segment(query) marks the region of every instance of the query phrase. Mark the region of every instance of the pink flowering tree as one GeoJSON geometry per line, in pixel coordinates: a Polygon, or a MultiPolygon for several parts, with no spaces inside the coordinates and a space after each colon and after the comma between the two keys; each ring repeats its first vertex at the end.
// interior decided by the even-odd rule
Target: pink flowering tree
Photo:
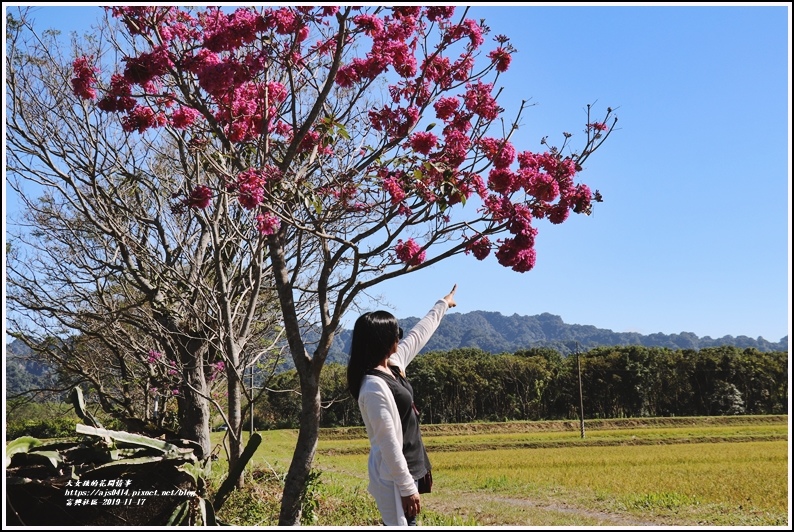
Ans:
{"type": "Polygon", "coordinates": [[[475,260],[491,260],[522,274],[535,266],[536,219],[562,224],[571,213],[588,215],[600,195],[577,178],[584,162],[606,140],[616,121],[611,109],[585,119],[580,143],[574,150],[567,132],[558,147],[543,144],[544,151],[521,150],[510,142],[524,106],[508,122],[514,127],[502,130],[503,109],[497,101],[499,79],[508,70],[514,50],[506,36],[490,36],[486,25],[468,17],[467,9],[450,6],[278,7],[192,10],[166,6],[108,7],[119,23],[118,64],[107,66],[100,57],[79,56],[74,62],[73,93],[103,112],[117,116],[125,133],[144,136],[163,130],[174,132],[200,157],[202,172],[174,204],[196,216],[210,216],[230,196],[252,216],[249,230],[265,244],[289,349],[300,379],[302,410],[298,440],[286,480],[279,524],[299,523],[302,494],[315,456],[321,405],[319,377],[341,318],[360,296],[382,282],[432,265],[457,254],[471,254],[475,260]],[[318,342],[309,346],[302,335],[304,319],[312,322],[320,333],[318,342]]]}
{"type": "MultiPolygon", "coordinates": [[[[203,178],[206,162],[201,144],[185,137],[180,125],[198,114],[186,108],[178,113],[175,125],[142,132],[131,130],[127,116],[100,108],[93,83],[81,84],[99,74],[98,61],[112,33],[102,25],[86,40],[72,39],[78,56],[64,56],[64,43],[52,32],[36,32],[29,12],[21,10],[8,16],[6,59],[7,79],[7,186],[20,209],[21,223],[8,216],[7,304],[9,331],[58,374],[59,381],[43,393],[56,393],[77,385],[85,389],[87,400],[130,430],[192,440],[199,458],[208,458],[214,449],[210,440],[210,421],[219,418],[230,428],[223,444],[232,467],[242,453],[242,422],[282,354],[280,312],[276,312],[267,249],[260,233],[278,220],[245,207],[258,192],[244,183],[239,190],[212,189],[203,178]],[[255,365],[257,383],[249,385],[255,365]]],[[[124,95],[114,105],[128,105],[124,95]]]]}

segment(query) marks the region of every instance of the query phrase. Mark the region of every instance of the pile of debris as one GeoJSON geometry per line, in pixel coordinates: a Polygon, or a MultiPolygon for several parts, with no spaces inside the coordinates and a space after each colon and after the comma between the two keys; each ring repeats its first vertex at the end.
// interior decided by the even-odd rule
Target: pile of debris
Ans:
{"type": "Polygon", "coordinates": [[[186,440],[166,441],[128,432],[104,429],[85,409],[80,389],[74,389],[72,399],[77,414],[90,425],[76,424],[76,438],[45,442],[29,436],[19,437],[6,445],[6,519],[8,525],[25,526],[114,526],[217,525],[212,503],[207,502],[205,476],[209,462],[197,460],[193,443],[186,440]]]}
{"type": "Polygon", "coordinates": [[[193,449],[127,432],[110,430],[78,424],[76,430],[85,437],[48,443],[26,436],[8,443],[6,455],[6,506],[7,524],[26,526],[69,526],[214,525],[215,521],[212,506],[205,498],[204,468],[196,459],[193,449]]]}

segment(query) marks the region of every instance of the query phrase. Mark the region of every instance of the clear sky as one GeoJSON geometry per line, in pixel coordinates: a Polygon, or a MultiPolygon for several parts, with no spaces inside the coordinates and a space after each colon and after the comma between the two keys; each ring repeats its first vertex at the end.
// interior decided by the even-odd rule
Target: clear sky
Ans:
{"type": "MultiPolygon", "coordinates": [[[[561,143],[563,131],[572,132],[574,145],[584,137],[585,107],[593,103],[598,118],[608,105],[617,111],[618,126],[604,145],[587,162],[579,179],[604,195],[591,216],[573,215],[562,225],[538,224],[537,261],[534,270],[521,274],[500,266],[492,255],[482,262],[464,255],[378,286],[377,292],[392,304],[390,310],[400,318],[422,315],[457,282],[456,312],[487,311],[530,316],[546,312],[560,316],[567,323],[642,334],[691,332],[701,337],[746,336],[776,341],[791,332],[791,7],[789,3],[718,4],[607,4],[526,5],[472,4],[468,17],[485,20],[494,35],[505,34],[518,50],[508,71],[499,80],[504,89],[499,101],[509,118],[523,99],[535,104],[524,112],[519,132],[513,139],[517,150],[541,150],[540,139],[547,134],[552,145],[561,143]]],[[[101,14],[100,8],[37,4],[37,26],[81,31],[101,14]]]]}

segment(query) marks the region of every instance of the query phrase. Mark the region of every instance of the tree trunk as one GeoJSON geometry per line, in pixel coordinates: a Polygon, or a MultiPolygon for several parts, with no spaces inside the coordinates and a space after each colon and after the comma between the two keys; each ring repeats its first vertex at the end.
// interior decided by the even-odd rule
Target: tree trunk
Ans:
{"type": "MultiPolygon", "coordinates": [[[[229,432],[231,436],[229,446],[229,470],[231,471],[239,460],[243,453],[242,438],[241,390],[241,382],[235,369],[238,357],[231,356],[231,362],[227,371],[228,409],[229,432]]],[[[236,481],[236,488],[243,488],[244,478],[242,474],[236,481]]]]}
{"type": "Polygon", "coordinates": [[[180,396],[178,402],[179,407],[180,429],[179,433],[181,437],[198,443],[201,450],[197,457],[200,461],[211,454],[211,447],[209,427],[210,417],[208,402],[206,398],[208,394],[201,356],[196,356],[192,361],[183,361],[183,376],[185,384],[179,389],[180,396]]]}
{"type": "Polygon", "coordinates": [[[317,446],[319,430],[320,413],[321,409],[319,387],[319,379],[314,375],[308,375],[300,374],[302,398],[302,405],[300,419],[300,427],[296,446],[285,483],[279,518],[279,526],[299,526],[300,522],[303,499],[317,446]]]}

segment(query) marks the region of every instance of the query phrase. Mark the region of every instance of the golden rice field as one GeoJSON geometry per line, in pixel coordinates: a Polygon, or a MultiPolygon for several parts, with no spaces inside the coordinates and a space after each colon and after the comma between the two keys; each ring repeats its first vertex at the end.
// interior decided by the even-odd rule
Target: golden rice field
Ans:
{"type": "MultiPolygon", "coordinates": [[[[728,418],[671,418],[667,420],[606,420],[586,424],[585,438],[581,437],[578,423],[545,422],[427,426],[422,429],[434,471],[434,492],[422,496],[421,524],[435,526],[785,526],[790,524],[789,462],[790,448],[788,416],[735,416],[728,418]]],[[[313,525],[328,526],[377,524],[377,511],[366,489],[368,442],[362,429],[322,430],[314,466],[320,475],[311,492],[313,525]]],[[[297,432],[283,430],[263,432],[263,442],[253,459],[252,468],[272,472],[275,479],[287,469],[297,432]]]]}

